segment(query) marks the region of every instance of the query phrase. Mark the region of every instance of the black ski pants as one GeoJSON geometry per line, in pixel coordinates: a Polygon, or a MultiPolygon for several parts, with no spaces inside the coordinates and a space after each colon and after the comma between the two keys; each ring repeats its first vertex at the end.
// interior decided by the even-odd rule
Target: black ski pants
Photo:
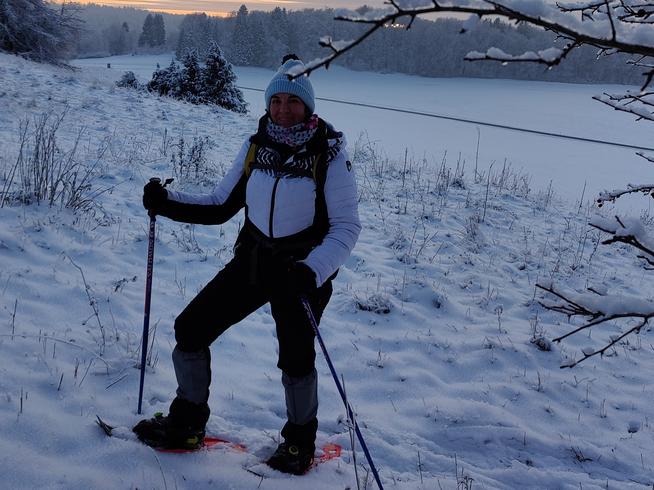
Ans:
{"type": "MultiPolygon", "coordinates": [[[[252,254],[237,251],[235,257],[201,290],[176,319],[174,328],[178,349],[185,352],[195,352],[204,350],[225,331],[265,304],[270,303],[272,315],[276,324],[276,331],[279,347],[278,367],[289,377],[298,378],[311,374],[315,368],[314,332],[300,299],[286,292],[282,262],[263,256],[265,266],[256,271],[257,280],[253,282],[252,265],[252,254]]],[[[321,287],[306,295],[318,322],[332,294],[331,280],[327,280],[321,287]]]]}

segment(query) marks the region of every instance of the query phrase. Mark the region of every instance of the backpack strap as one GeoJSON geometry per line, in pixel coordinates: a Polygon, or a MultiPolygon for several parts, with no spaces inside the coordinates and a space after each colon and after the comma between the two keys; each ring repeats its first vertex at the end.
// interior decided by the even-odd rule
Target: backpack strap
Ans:
{"type": "Polygon", "coordinates": [[[252,170],[252,164],[255,162],[258,145],[252,141],[251,143],[245,159],[244,166],[244,171],[246,178],[249,178],[252,170]]]}
{"type": "Polygon", "coordinates": [[[324,189],[327,175],[329,153],[328,140],[328,129],[324,121],[320,120],[320,125],[318,130],[320,134],[318,151],[314,159],[312,169],[312,173],[316,188],[315,211],[313,226],[317,233],[322,237],[326,234],[329,228],[327,208],[324,189]]]}

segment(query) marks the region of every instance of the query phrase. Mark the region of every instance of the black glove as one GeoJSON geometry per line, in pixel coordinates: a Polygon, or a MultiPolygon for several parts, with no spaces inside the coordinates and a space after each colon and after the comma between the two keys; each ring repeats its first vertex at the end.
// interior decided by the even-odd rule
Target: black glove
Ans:
{"type": "Polygon", "coordinates": [[[152,179],[144,186],[143,193],[143,206],[149,211],[158,212],[167,200],[168,196],[167,192],[159,179],[152,179]]]}
{"type": "Polygon", "coordinates": [[[317,289],[316,280],[316,276],[313,270],[309,266],[302,262],[291,262],[288,267],[287,278],[287,290],[291,295],[300,296],[304,296],[317,289]]]}

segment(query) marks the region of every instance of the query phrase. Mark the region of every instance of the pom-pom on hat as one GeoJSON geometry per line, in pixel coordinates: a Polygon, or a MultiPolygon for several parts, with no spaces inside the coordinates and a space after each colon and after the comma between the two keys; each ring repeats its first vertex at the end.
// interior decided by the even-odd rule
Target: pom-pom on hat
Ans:
{"type": "Polygon", "coordinates": [[[292,69],[303,69],[305,65],[294,55],[285,56],[282,64],[270,82],[265,92],[265,100],[267,110],[270,106],[270,101],[273,95],[280,93],[285,93],[292,94],[300,98],[306,106],[310,114],[313,114],[315,107],[315,100],[313,87],[307,76],[303,76],[290,80],[289,73],[292,69]]]}

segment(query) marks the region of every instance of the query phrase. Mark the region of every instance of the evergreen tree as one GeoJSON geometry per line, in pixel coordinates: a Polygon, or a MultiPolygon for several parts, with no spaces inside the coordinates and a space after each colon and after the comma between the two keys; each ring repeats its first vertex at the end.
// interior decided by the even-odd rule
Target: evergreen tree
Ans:
{"type": "Polygon", "coordinates": [[[151,47],[163,46],[166,41],[166,35],[165,28],[164,19],[162,14],[155,14],[153,17],[151,45],[151,47]]]}
{"type": "Polygon", "coordinates": [[[148,14],[145,19],[142,31],[137,44],[141,47],[149,47],[151,48],[165,45],[166,36],[163,15],[159,14],[148,14]]]}
{"type": "Polygon", "coordinates": [[[211,41],[203,68],[199,63],[196,51],[192,49],[185,54],[181,66],[173,60],[168,68],[155,71],[151,80],[147,85],[147,90],[163,96],[169,96],[196,104],[215,104],[235,112],[245,113],[247,105],[240,90],[236,87],[236,79],[231,66],[224,57],[217,43],[211,41]]]}
{"type": "Polygon", "coordinates": [[[205,66],[201,73],[200,82],[201,89],[199,94],[201,101],[216,104],[234,112],[245,113],[247,105],[240,90],[236,86],[236,77],[232,70],[231,65],[226,61],[220,48],[217,43],[211,42],[209,48],[208,53],[205,59],[205,66]]]}
{"type": "Polygon", "coordinates": [[[164,96],[169,96],[179,98],[181,93],[181,88],[182,71],[177,63],[173,59],[167,68],[156,70],[153,74],[152,79],[147,83],[147,91],[155,92],[159,95],[164,96]]]}
{"type": "Polygon", "coordinates": [[[140,47],[145,46],[152,46],[153,39],[154,19],[152,14],[148,14],[144,22],[141,34],[138,41],[138,44],[140,47]]]}
{"type": "Polygon", "coordinates": [[[270,38],[265,41],[268,48],[268,55],[269,61],[267,65],[275,68],[284,55],[291,52],[296,52],[291,47],[291,34],[286,10],[276,7],[268,17],[268,29],[270,33],[270,38]]]}
{"type": "Polygon", "coordinates": [[[132,47],[129,32],[129,27],[127,22],[123,22],[121,26],[117,23],[113,24],[103,31],[104,37],[107,43],[107,47],[110,55],[119,55],[128,52],[132,47]]]}
{"type": "Polygon", "coordinates": [[[182,98],[190,102],[199,103],[200,79],[201,72],[199,64],[197,52],[193,49],[187,51],[182,60],[183,69],[181,74],[179,87],[181,91],[182,98]]]}
{"type": "Polygon", "coordinates": [[[235,17],[234,29],[232,35],[232,50],[231,48],[233,62],[238,65],[242,65],[246,66],[251,64],[253,55],[253,46],[252,37],[248,27],[248,10],[245,5],[241,5],[235,17]]]}
{"type": "Polygon", "coordinates": [[[248,24],[248,30],[250,46],[250,56],[249,64],[253,66],[271,66],[278,67],[279,56],[271,56],[270,37],[264,24],[264,19],[268,18],[268,14],[263,12],[254,12],[249,15],[248,24]]]}
{"type": "Polygon", "coordinates": [[[211,40],[212,21],[205,13],[199,14],[190,14],[185,16],[180,26],[180,34],[176,50],[176,57],[181,60],[186,52],[191,49],[195,49],[199,56],[206,55],[208,45],[211,40]]]}

